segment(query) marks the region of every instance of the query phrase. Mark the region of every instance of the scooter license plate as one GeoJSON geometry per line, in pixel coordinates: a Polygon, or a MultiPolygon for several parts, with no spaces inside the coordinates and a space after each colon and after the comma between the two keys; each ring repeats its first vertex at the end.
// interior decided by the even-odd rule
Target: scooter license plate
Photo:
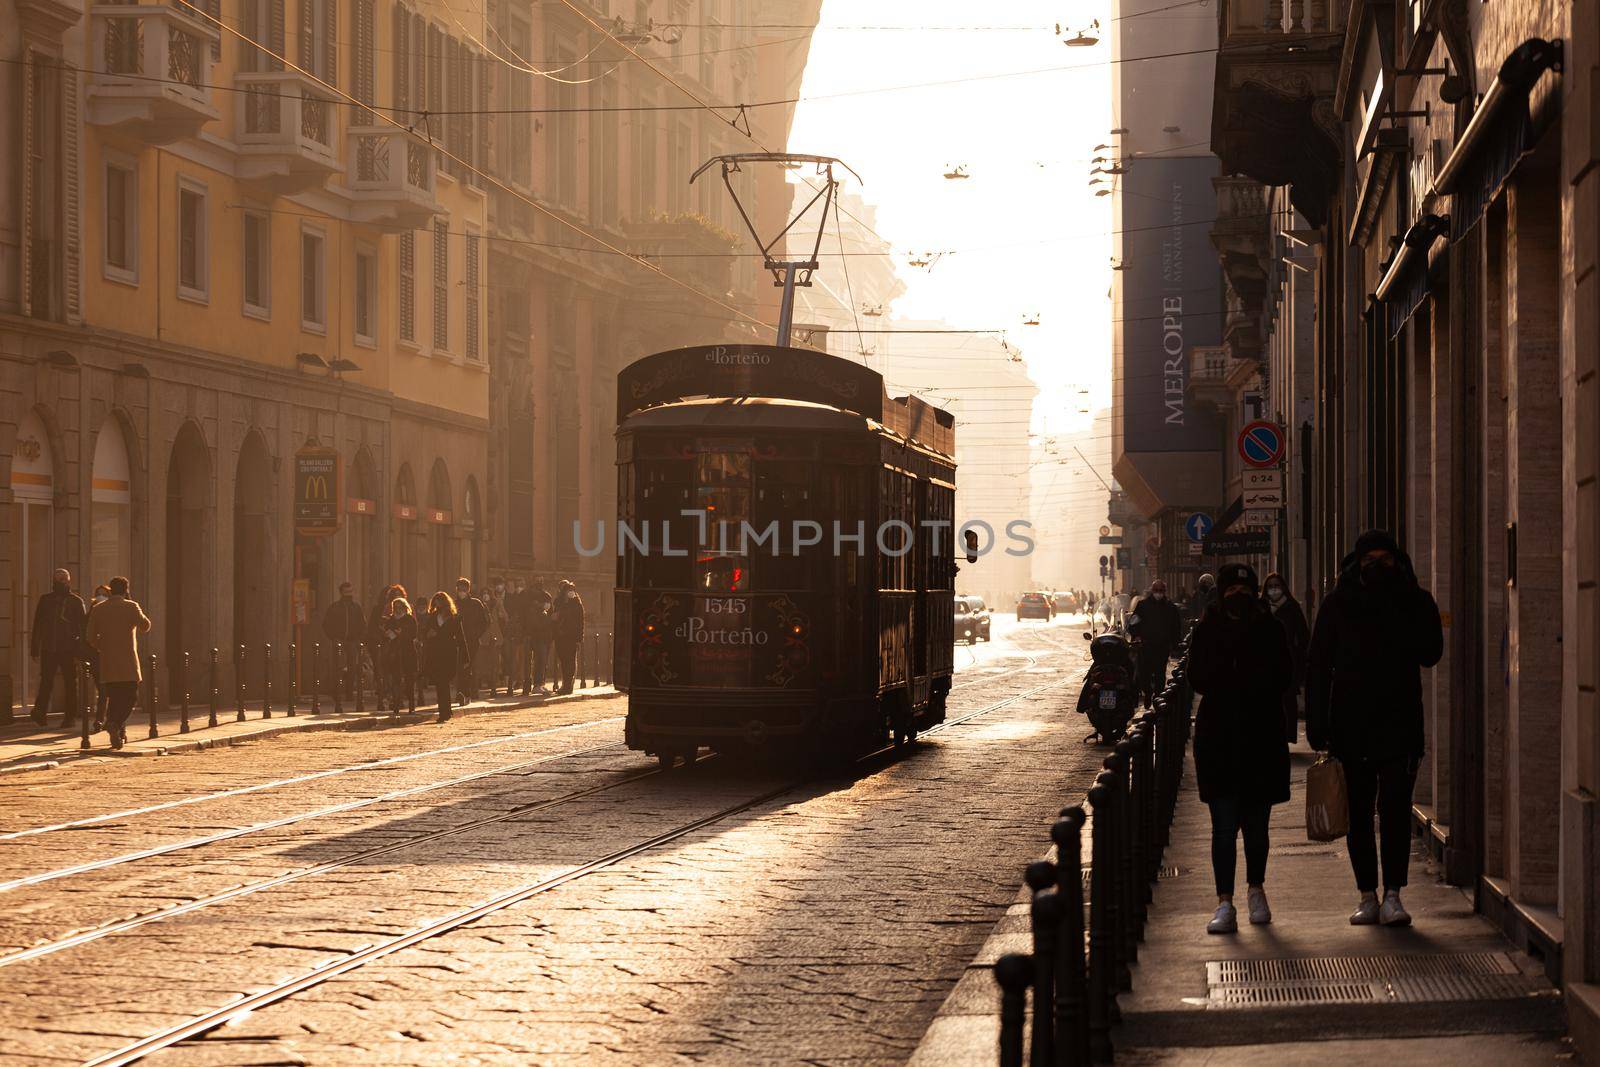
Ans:
{"type": "Polygon", "coordinates": [[[1113,710],[1117,709],[1119,693],[1113,689],[1101,689],[1098,695],[1098,699],[1099,707],[1104,710],[1113,710]]]}

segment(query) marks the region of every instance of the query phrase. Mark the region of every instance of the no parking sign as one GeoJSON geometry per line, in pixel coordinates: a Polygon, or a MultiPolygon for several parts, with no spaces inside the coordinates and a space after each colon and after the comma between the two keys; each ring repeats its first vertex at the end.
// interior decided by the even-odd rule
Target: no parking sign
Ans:
{"type": "Polygon", "coordinates": [[[1250,467],[1263,468],[1277,466],[1282,459],[1285,446],[1285,436],[1281,426],[1266,420],[1257,420],[1246,425],[1241,431],[1238,438],[1238,452],[1244,463],[1250,467]]]}

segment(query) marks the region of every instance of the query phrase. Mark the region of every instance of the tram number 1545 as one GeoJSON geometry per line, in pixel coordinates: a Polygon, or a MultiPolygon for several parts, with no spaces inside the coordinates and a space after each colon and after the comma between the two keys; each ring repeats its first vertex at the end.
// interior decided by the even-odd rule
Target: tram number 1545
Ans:
{"type": "Polygon", "coordinates": [[[748,601],[744,598],[707,598],[704,603],[704,610],[707,615],[744,615],[748,609],[748,601]]]}

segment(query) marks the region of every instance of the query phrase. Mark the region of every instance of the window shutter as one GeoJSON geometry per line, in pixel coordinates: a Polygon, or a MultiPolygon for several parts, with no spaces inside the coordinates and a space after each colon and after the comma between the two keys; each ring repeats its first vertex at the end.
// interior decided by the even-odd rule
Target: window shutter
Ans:
{"type": "MultiPolygon", "coordinates": [[[[475,67],[479,71],[478,94],[478,107],[480,114],[476,117],[477,131],[477,144],[476,165],[485,174],[490,173],[491,159],[491,136],[492,126],[488,112],[491,108],[492,90],[492,80],[496,74],[496,66],[489,63],[484,55],[478,53],[475,57],[475,67]]],[[[483,182],[482,177],[475,177],[474,182],[481,187],[483,182]]]]}
{"type": "Polygon", "coordinates": [[[269,5],[269,30],[267,46],[270,53],[265,59],[265,70],[280,71],[284,68],[282,58],[285,54],[286,25],[285,0],[265,0],[269,5]]]}
{"type": "Polygon", "coordinates": [[[210,18],[213,24],[219,31],[217,39],[212,42],[211,47],[212,61],[219,61],[221,57],[221,39],[224,35],[221,31],[220,21],[221,9],[221,0],[205,0],[204,10],[210,18]]]}
{"type": "Polygon", "coordinates": [[[325,59],[325,66],[320,76],[330,85],[336,86],[338,82],[337,78],[338,32],[338,0],[323,0],[324,6],[325,38],[323,48],[325,59]]]}
{"type": "Polygon", "coordinates": [[[242,0],[241,9],[243,29],[248,42],[241,42],[240,53],[240,68],[245,71],[257,71],[262,67],[259,46],[264,43],[258,37],[260,22],[261,0],[242,0]]]}
{"type": "Polygon", "coordinates": [[[316,72],[316,35],[315,0],[300,0],[299,40],[298,47],[298,64],[303,70],[316,72]]]}
{"type": "MultiPolygon", "coordinates": [[[[374,77],[373,66],[375,29],[373,0],[355,0],[353,9],[354,27],[354,38],[353,91],[358,100],[367,105],[374,104],[374,77]]],[[[370,124],[372,120],[369,116],[364,116],[364,121],[370,124]]]]}
{"type": "Polygon", "coordinates": [[[410,76],[409,15],[404,7],[397,5],[392,10],[393,33],[392,50],[393,106],[398,109],[395,118],[402,122],[410,122],[405,113],[410,107],[410,76]]]}
{"type": "MultiPolygon", "coordinates": [[[[454,112],[461,110],[463,98],[461,79],[460,49],[455,37],[448,37],[445,44],[445,61],[446,86],[445,109],[454,112]]],[[[447,149],[451,156],[459,158],[462,154],[461,135],[461,115],[453,113],[447,116],[445,124],[447,149]]],[[[460,175],[460,166],[454,157],[447,160],[447,169],[451,174],[460,175]]]]}

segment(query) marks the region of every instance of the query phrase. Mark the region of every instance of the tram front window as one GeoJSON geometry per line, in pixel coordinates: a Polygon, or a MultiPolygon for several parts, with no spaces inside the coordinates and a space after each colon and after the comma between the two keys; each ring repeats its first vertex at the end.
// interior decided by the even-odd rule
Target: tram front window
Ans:
{"type": "Polygon", "coordinates": [[[696,589],[705,593],[724,594],[748,591],[750,584],[749,560],[741,551],[743,544],[742,531],[751,518],[751,455],[749,451],[710,451],[697,454],[695,507],[705,514],[697,534],[694,580],[696,589]]]}

